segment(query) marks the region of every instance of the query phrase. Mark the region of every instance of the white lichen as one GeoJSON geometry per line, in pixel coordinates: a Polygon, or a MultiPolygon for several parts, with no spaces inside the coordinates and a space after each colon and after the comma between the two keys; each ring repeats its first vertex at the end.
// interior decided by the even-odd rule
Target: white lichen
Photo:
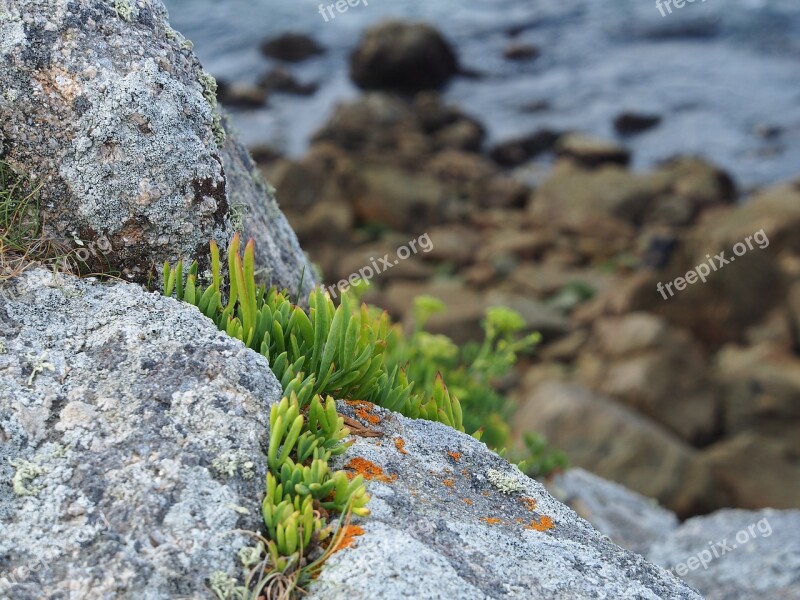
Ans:
{"type": "Polygon", "coordinates": [[[234,477],[239,472],[243,480],[252,480],[255,476],[254,463],[246,457],[243,453],[237,452],[226,452],[216,457],[212,462],[212,468],[221,475],[229,477],[234,477]]]}
{"type": "Polygon", "coordinates": [[[228,600],[232,598],[236,588],[236,581],[225,573],[221,571],[215,571],[209,578],[209,587],[219,600],[228,600]]]}
{"type": "Polygon", "coordinates": [[[127,22],[132,22],[134,9],[128,0],[115,0],[114,9],[118,17],[123,20],[127,22]]]}
{"type": "Polygon", "coordinates": [[[519,493],[524,490],[524,486],[517,478],[510,474],[506,474],[494,469],[489,469],[486,474],[486,476],[489,482],[502,493],[507,494],[519,493]]]}
{"type": "Polygon", "coordinates": [[[28,382],[28,386],[32,385],[35,378],[38,374],[46,370],[53,372],[55,371],[55,367],[52,363],[46,362],[47,351],[41,353],[38,357],[31,354],[27,354],[27,358],[30,364],[32,370],[28,382]]]}
{"type": "Polygon", "coordinates": [[[45,469],[39,465],[25,460],[9,460],[11,466],[15,468],[15,473],[12,479],[13,490],[19,496],[35,496],[42,488],[27,485],[39,476],[45,473],[45,469]]]}

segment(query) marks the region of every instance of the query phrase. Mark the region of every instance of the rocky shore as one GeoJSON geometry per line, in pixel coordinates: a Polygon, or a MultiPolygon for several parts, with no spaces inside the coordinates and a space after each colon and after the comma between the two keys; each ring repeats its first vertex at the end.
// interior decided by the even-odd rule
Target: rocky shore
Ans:
{"type": "MultiPolygon", "coordinates": [[[[447,303],[448,313],[433,318],[431,328],[462,342],[480,336],[480,321],[487,306],[504,304],[520,311],[531,330],[541,331],[546,342],[505,385],[518,400],[515,432],[541,431],[576,464],[656,499],[684,517],[724,507],[796,507],[800,502],[800,235],[800,181],[789,182],[741,196],[733,176],[697,157],[679,156],[643,173],[629,169],[630,152],[619,141],[594,139],[576,132],[532,131],[502,145],[488,147],[479,117],[445,104],[428,79],[413,81],[415,62],[392,67],[404,80],[404,93],[375,89],[340,107],[315,137],[307,154],[296,161],[269,156],[260,162],[303,246],[329,283],[341,280],[426,233],[433,248],[400,261],[374,278],[367,298],[407,321],[413,296],[433,294],[447,303]],[[705,282],[694,276],[666,292],[659,291],[704,263],[705,282]]],[[[363,69],[385,49],[370,32],[352,60],[360,81],[378,81],[363,69]]],[[[421,34],[404,38],[428,46],[414,50],[419,55],[443,53],[439,40],[421,34]]]]}

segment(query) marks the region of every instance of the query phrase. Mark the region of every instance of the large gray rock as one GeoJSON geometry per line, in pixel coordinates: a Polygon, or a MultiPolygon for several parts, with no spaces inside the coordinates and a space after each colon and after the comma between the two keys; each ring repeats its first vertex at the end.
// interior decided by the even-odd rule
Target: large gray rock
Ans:
{"type": "MultiPolygon", "coordinates": [[[[202,69],[188,41],[170,27],[164,5],[158,0],[5,0],[0,7],[0,156],[41,184],[42,218],[46,234],[86,262],[85,269],[95,272],[118,272],[143,283],[153,267],[180,257],[205,259],[211,238],[225,248],[235,229],[243,228],[259,242],[261,267],[269,269],[273,283],[294,289],[306,261],[290,228],[264,184],[254,180],[252,165],[240,145],[228,138],[215,100],[216,82],[202,69]]],[[[305,280],[313,281],[309,269],[305,280]]]]}
{"type": "MultiPolygon", "coordinates": [[[[336,465],[368,474],[372,515],[357,522],[364,534],[353,538],[353,546],[335,553],[309,591],[311,600],[437,598],[478,599],[497,598],[518,599],[645,598],[701,598],[691,588],[637,555],[617,547],[568,508],[551,497],[542,485],[528,478],[475,439],[437,423],[410,420],[375,408],[369,419],[381,424],[363,423],[381,430],[384,438],[359,438],[336,465]]],[[[356,410],[343,403],[340,409],[356,418],[356,410]]]]}
{"type": "Polygon", "coordinates": [[[556,498],[570,507],[602,533],[610,537],[613,542],[627,549],[643,554],[656,542],[678,526],[678,520],[675,514],[659,506],[656,501],[636,493],[616,483],[605,480],[582,469],[573,468],[554,476],[545,483],[549,492],[556,498]]]}
{"type": "Polygon", "coordinates": [[[216,572],[237,576],[236,550],[250,543],[234,529],[257,530],[260,524],[259,499],[263,493],[265,469],[262,449],[268,429],[269,404],[280,397],[281,389],[264,358],[222,333],[193,307],[143,291],[139,286],[121,283],[106,285],[35,270],[0,286],[0,492],[0,598],[35,600],[42,598],[211,598],[206,581],[216,572]]]}
{"type": "Polygon", "coordinates": [[[723,510],[709,516],[690,519],[653,547],[647,554],[650,559],[665,568],[670,569],[702,592],[707,600],[734,600],[760,598],[772,600],[795,600],[800,598],[800,510],[781,511],[768,509],[759,511],[723,510]]]}

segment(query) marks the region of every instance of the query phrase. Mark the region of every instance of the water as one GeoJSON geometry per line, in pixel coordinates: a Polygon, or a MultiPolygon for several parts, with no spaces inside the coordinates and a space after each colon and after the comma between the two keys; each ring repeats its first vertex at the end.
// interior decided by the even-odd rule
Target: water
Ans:
{"type": "Polygon", "coordinates": [[[274,64],[258,52],[260,42],[288,30],[308,33],[329,49],[325,55],[292,68],[299,79],[321,82],[320,92],[309,98],[273,96],[267,109],[235,113],[235,124],[247,144],[269,143],[294,156],[302,154],[312,133],[327,119],[336,103],[358,96],[347,75],[347,58],[366,26],[390,17],[431,21],[455,44],[463,64],[486,75],[480,80],[457,79],[447,91],[446,98],[480,119],[489,129],[491,143],[541,128],[584,131],[605,137],[613,137],[612,119],[623,110],[661,114],[662,125],[626,142],[634,152],[634,166],[641,169],[677,154],[695,154],[709,159],[727,169],[742,187],[749,188],[794,178],[800,173],[800,8],[797,0],[698,0],[662,18],[653,0],[407,0],[370,0],[366,7],[361,3],[327,23],[319,15],[319,0],[166,0],[173,26],[195,42],[195,50],[208,71],[223,80],[253,82],[274,64]],[[512,27],[524,29],[516,39],[542,48],[540,59],[527,63],[506,62],[502,54],[512,27]],[[548,108],[529,113],[523,107],[540,102],[548,108]],[[778,135],[759,135],[766,128],[776,128],[778,135]]]}

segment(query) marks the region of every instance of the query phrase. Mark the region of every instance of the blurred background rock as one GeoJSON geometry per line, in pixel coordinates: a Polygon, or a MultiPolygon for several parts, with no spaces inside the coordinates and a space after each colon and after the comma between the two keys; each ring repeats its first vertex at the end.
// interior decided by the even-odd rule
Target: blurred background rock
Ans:
{"type": "Polygon", "coordinates": [[[481,321],[488,306],[513,307],[544,340],[540,350],[498,384],[515,399],[517,411],[510,423],[519,446],[527,432],[542,433],[575,464],[655,499],[685,518],[723,508],[800,507],[800,150],[800,106],[797,88],[800,46],[800,10],[794,0],[735,0],[688,5],[664,18],[650,2],[618,1],[613,7],[588,0],[484,0],[466,5],[448,0],[375,0],[324,21],[313,1],[167,0],[174,26],[192,39],[203,64],[221,81],[220,98],[271,184],[302,245],[330,285],[427,232],[434,250],[416,255],[374,279],[366,298],[409,323],[413,298],[424,293],[441,299],[450,309],[430,320],[430,329],[462,343],[482,337],[481,321]],[[655,289],[763,228],[770,242],[666,301],[655,289]]]}

